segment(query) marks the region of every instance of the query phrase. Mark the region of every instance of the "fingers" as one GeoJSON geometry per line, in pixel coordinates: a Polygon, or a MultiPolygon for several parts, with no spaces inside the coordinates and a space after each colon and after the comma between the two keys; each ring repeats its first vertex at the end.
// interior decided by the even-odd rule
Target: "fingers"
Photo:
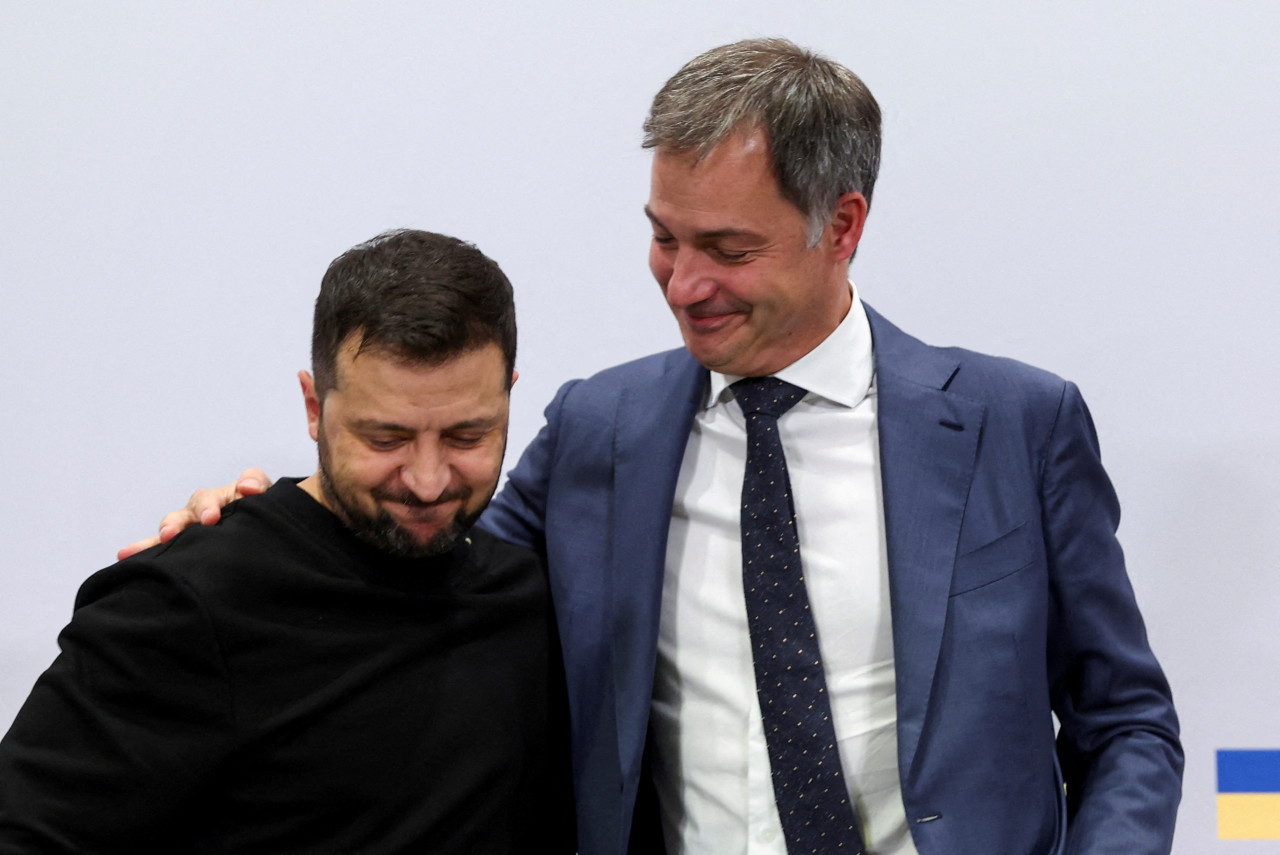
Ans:
{"type": "Polygon", "coordinates": [[[259,468],[248,468],[240,475],[235,484],[236,492],[236,498],[262,493],[270,487],[272,483],[271,479],[259,468]]]}
{"type": "Polygon", "coordinates": [[[261,469],[251,468],[245,470],[235,482],[217,488],[196,490],[184,508],[168,513],[161,519],[158,536],[140,540],[125,547],[118,551],[117,558],[121,560],[160,543],[168,542],[182,530],[193,524],[214,525],[220,520],[222,508],[235,500],[264,492],[271,486],[271,480],[261,469]]]}
{"type": "Polygon", "coordinates": [[[218,488],[196,490],[190,498],[186,507],[165,515],[161,520],[160,535],[162,541],[166,541],[188,526],[197,523],[205,525],[214,525],[221,519],[221,509],[238,498],[237,483],[231,483],[218,488]]]}
{"type": "Polygon", "coordinates": [[[161,520],[160,537],[163,543],[186,527],[197,522],[204,525],[212,525],[220,520],[222,507],[245,496],[259,494],[270,487],[272,481],[261,469],[251,468],[244,471],[236,481],[218,488],[197,490],[192,496],[184,509],[168,514],[161,520]]]}
{"type": "Polygon", "coordinates": [[[159,544],[161,540],[159,536],[154,536],[137,541],[124,547],[117,552],[117,560],[123,560],[146,549],[159,544]]]}
{"type": "Polygon", "coordinates": [[[137,541],[126,546],[117,552],[117,559],[122,560],[164,542],[171,540],[179,531],[197,521],[191,510],[191,506],[195,501],[199,493],[212,491],[197,491],[187,508],[167,514],[162,518],[158,535],[137,541]]]}

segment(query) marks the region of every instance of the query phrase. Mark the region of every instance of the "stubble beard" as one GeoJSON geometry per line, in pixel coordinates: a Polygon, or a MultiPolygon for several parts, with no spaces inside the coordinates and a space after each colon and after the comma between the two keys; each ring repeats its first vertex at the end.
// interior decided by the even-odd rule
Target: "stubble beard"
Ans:
{"type": "Polygon", "coordinates": [[[322,430],[318,442],[319,450],[320,486],[332,510],[356,537],[380,550],[401,558],[426,558],[447,553],[469,531],[479,517],[488,500],[477,511],[467,512],[466,503],[472,494],[469,489],[444,494],[437,502],[425,502],[407,492],[399,493],[375,487],[371,492],[372,499],[398,502],[410,507],[428,507],[439,502],[461,500],[462,505],[452,521],[425,541],[418,540],[411,532],[401,525],[381,506],[372,514],[360,507],[351,491],[346,489],[332,476],[327,445],[322,430]]]}

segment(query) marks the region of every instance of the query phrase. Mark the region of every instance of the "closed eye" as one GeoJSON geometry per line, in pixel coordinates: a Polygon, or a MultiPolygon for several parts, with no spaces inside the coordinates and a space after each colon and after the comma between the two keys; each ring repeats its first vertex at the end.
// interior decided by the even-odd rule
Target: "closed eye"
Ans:
{"type": "Polygon", "coordinates": [[[367,437],[363,439],[367,446],[376,451],[390,451],[399,447],[404,444],[405,439],[400,437],[380,438],[367,437]]]}
{"type": "Polygon", "coordinates": [[[722,261],[731,262],[738,262],[747,259],[751,253],[748,251],[735,251],[716,247],[712,249],[712,253],[722,261]]]}

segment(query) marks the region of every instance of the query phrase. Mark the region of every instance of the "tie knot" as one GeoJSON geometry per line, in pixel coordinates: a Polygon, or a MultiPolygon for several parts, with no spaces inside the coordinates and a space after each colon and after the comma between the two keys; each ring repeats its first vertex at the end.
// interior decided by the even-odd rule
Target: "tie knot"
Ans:
{"type": "Polygon", "coordinates": [[[734,397],[745,415],[760,413],[777,418],[787,411],[804,397],[806,390],[771,376],[766,377],[746,378],[731,384],[734,397]]]}

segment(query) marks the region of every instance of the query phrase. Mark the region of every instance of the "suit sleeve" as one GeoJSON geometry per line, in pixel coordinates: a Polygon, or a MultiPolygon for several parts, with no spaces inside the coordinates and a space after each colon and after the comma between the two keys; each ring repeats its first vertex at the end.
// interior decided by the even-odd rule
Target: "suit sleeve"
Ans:
{"type": "Polygon", "coordinates": [[[547,422],[523,453],[515,468],[508,473],[508,480],[485,512],[480,525],[505,541],[536,550],[545,555],[545,519],[548,494],[557,450],[560,416],[566,398],[578,381],[571,381],[561,387],[544,412],[547,422]]]}
{"type": "Polygon", "coordinates": [[[1049,672],[1053,706],[1060,723],[1057,750],[1065,781],[1068,806],[1067,853],[1144,855],[1169,852],[1180,795],[1183,757],[1169,686],[1150,648],[1115,534],[1119,521],[1119,504],[1101,464],[1096,434],[1086,406],[1073,384],[1066,385],[1047,448],[1042,481],[1045,538],[1050,568],[1049,672]]]}
{"type": "Polygon", "coordinates": [[[71,622],[59,637],[60,655],[39,679],[0,746],[0,853],[61,852],[145,852],[167,840],[170,847],[191,833],[183,818],[201,782],[207,780],[230,745],[231,704],[224,668],[210,624],[197,598],[179,583],[148,568],[145,557],[97,573],[82,587],[71,622]]]}

